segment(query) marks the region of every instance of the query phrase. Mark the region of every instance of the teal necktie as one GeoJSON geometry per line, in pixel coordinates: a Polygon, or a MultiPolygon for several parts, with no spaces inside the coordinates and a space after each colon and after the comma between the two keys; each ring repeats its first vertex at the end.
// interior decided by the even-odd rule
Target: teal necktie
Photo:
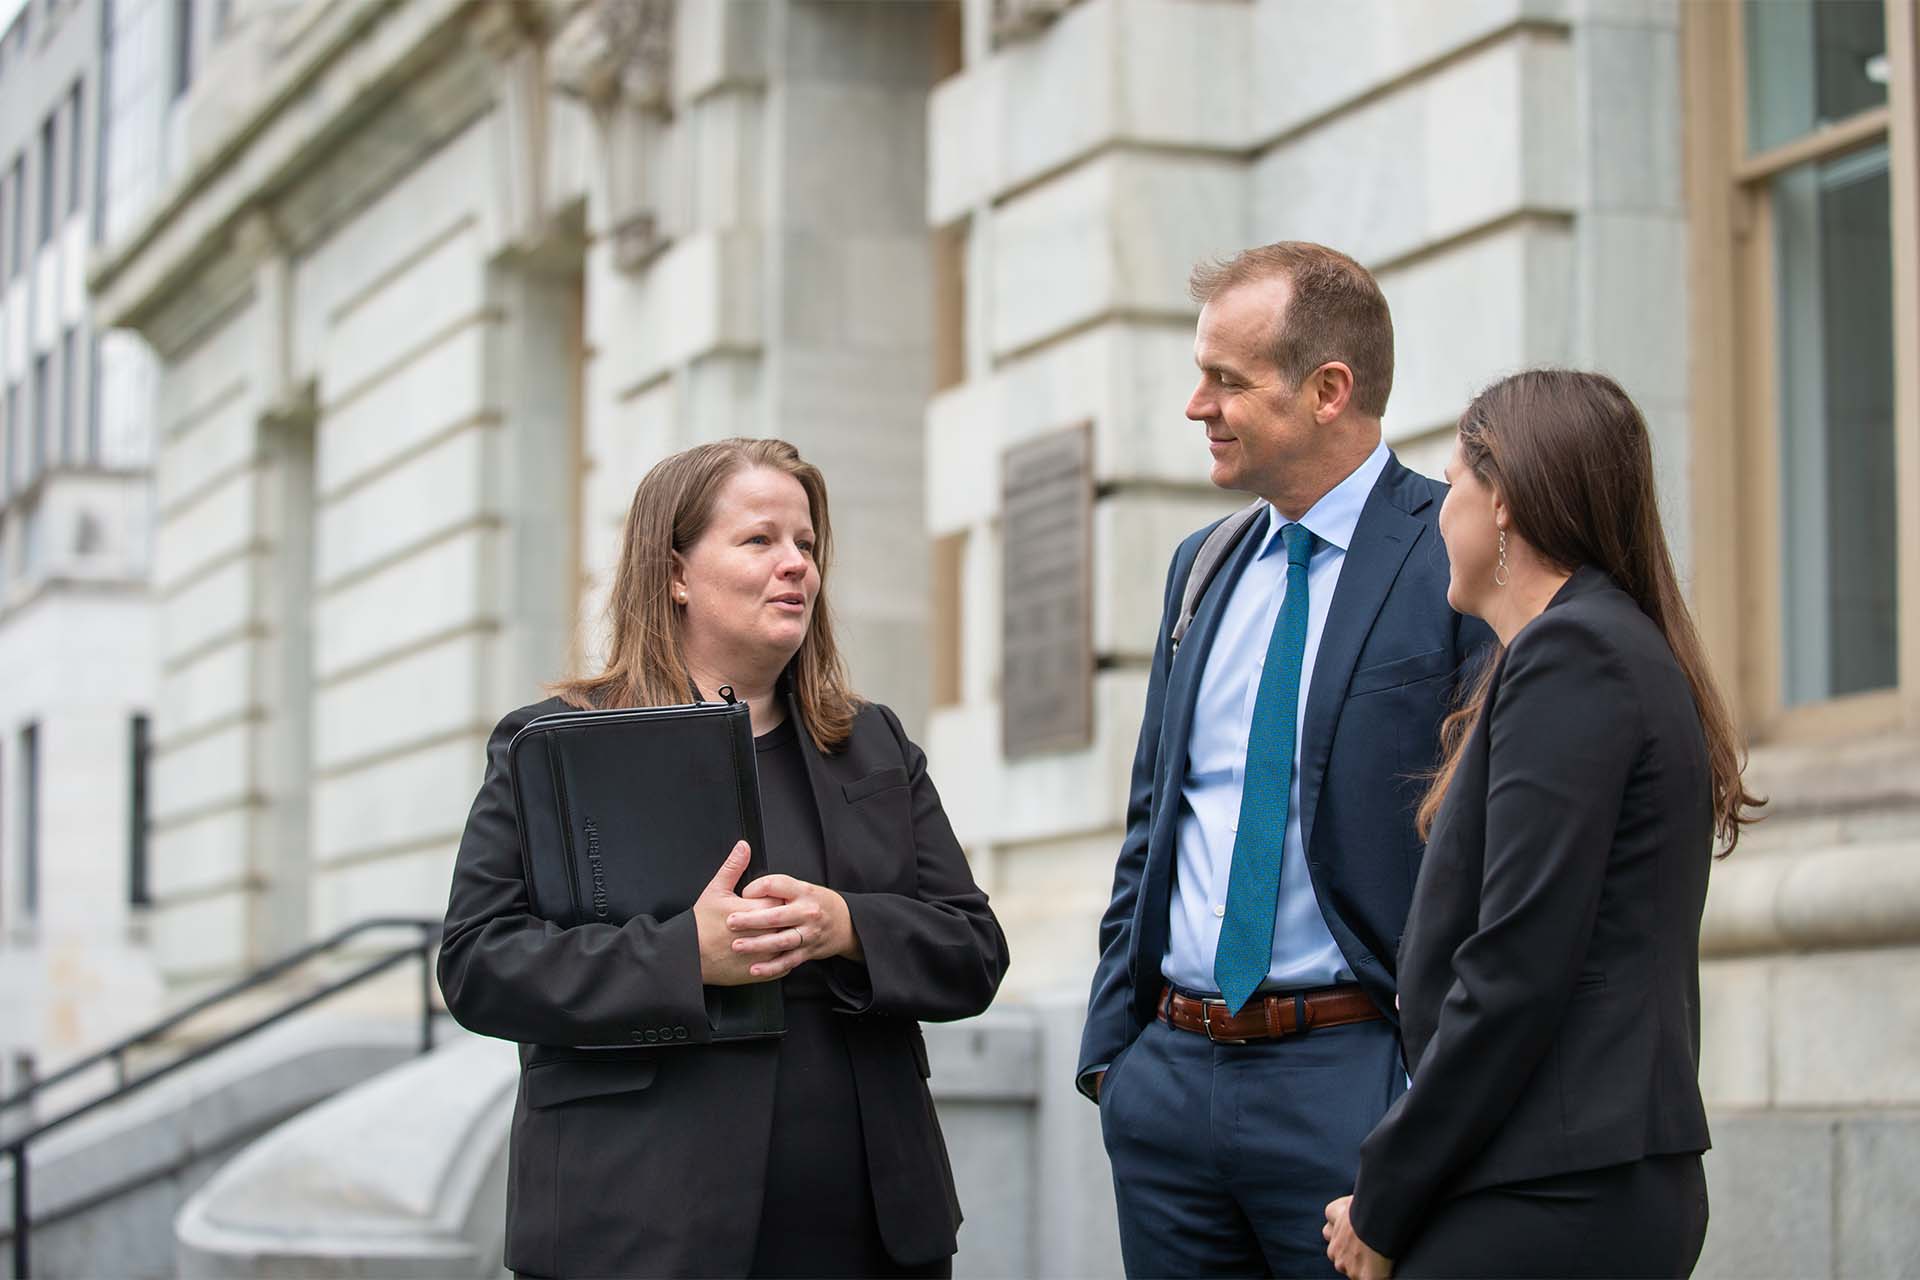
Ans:
{"type": "Polygon", "coordinates": [[[1308,624],[1308,563],[1317,538],[1302,525],[1294,522],[1281,529],[1288,561],[1284,599],[1271,636],[1255,702],[1243,775],[1243,791],[1224,916],[1214,962],[1214,977],[1231,1013],[1238,1014],[1268,973],[1289,810],[1300,679],[1308,624]]]}

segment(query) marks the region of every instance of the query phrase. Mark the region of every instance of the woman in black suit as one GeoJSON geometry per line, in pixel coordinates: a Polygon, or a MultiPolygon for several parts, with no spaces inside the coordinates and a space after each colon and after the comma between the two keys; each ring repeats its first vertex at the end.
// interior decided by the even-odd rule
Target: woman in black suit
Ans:
{"type": "Polygon", "coordinates": [[[1463,414],[1439,523],[1451,564],[1450,604],[1491,624],[1501,643],[1443,737],[1443,761],[1418,817],[1429,840],[1398,958],[1401,1022],[1411,1086],[1364,1143],[1354,1194],[1328,1205],[1329,1256],[1347,1276],[1686,1276],[1703,1242],[1708,1208],[1700,1156],[1710,1143],[1699,1087],[1698,934],[1716,836],[1731,850],[1750,805],[1736,735],[1679,590],[1656,505],[1649,438],[1641,415],[1618,385],[1599,374],[1534,370],[1493,384],[1463,414]]]}
{"type": "Polygon", "coordinates": [[[438,970],[448,1009],[468,1029],[521,1042],[522,1075],[511,1134],[505,1263],[537,1275],[949,1275],[960,1213],[927,1081],[927,1056],[918,1021],[965,1018],[988,1007],[1008,963],[1004,937],[951,831],[921,754],[890,710],[850,694],[823,595],[830,530],[824,479],[784,441],[730,440],[691,449],[656,465],[635,492],[609,605],[610,659],[600,675],[559,685],[559,697],[509,713],[491,736],[487,771],[458,852],[438,970]],[[667,704],[711,697],[725,685],[747,701],[754,727],[770,873],[740,887],[747,847],[713,851],[716,877],[691,909],[673,917],[561,929],[531,916],[504,753],[514,734],[536,715],[565,709],[667,704]],[[708,1045],[702,986],[782,981],[789,1029],[781,1040],[708,1045]],[[582,1050],[579,1046],[630,1045],[636,1028],[685,1028],[693,1044],[664,1049],[582,1050]]]}

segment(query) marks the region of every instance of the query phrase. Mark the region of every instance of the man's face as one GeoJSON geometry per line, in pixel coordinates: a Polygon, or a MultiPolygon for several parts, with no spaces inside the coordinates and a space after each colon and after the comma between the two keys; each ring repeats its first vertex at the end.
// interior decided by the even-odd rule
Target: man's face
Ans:
{"type": "Polygon", "coordinates": [[[1212,458],[1211,479],[1218,487],[1269,496],[1276,490],[1290,463],[1310,453],[1320,435],[1304,393],[1281,376],[1271,360],[1272,339],[1289,297],[1285,279],[1268,279],[1228,287],[1202,308],[1196,332],[1195,359],[1201,377],[1185,409],[1186,417],[1204,426],[1212,458]]]}

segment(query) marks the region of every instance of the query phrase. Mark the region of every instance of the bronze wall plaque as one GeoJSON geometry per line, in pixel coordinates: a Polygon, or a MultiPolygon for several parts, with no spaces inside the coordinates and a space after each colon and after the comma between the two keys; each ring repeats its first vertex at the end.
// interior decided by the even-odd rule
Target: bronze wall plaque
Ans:
{"type": "Polygon", "coordinates": [[[1094,495],[1091,423],[1082,423],[1006,449],[1002,459],[1002,751],[1007,758],[1085,747],[1093,737],[1092,553],[1092,506],[1094,495]]]}

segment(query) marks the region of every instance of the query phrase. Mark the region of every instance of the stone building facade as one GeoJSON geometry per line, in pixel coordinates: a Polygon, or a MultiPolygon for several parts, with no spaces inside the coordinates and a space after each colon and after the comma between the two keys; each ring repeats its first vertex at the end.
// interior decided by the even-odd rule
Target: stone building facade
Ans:
{"type": "Polygon", "coordinates": [[[488,726],[589,656],[621,511],[645,466],[687,443],[740,432],[785,434],[828,471],[844,555],[833,586],[860,687],[898,706],[927,743],[949,810],[1012,939],[1009,1005],[1079,1001],[1109,881],[1168,553],[1180,536],[1236,501],[1209,488],[1196,428],[1179,417],[1192,381],[1189,266],[1254,242],[1303,237],[1339,245],[1375,270],[1395,311],[1399,365],[1386,433],[1405,460],[1436,470],[1465,399],[1499,373],[1544,362],[1606,369],[1630,389],[1651,421],[1669,530],[1775,814],[1716,870],[1706,929],[1704,1082],[1717,1122],[1710,1274],[1881,1274],[1914,1255],[1920,982],[1920,164],[1912,3],[1683,5],[1673,0],[1461,0],[1441,5],[1253,0],[963,0],[953,3],[238,0],[167,145],[182,163],[150,211],[93,261],[96,319],[140,332],[160,362],[154,587],[161,606],[150,927],[167,974],[183,989],[374,911],[438,912],[488,726]],[[1006,752],[1006,597],[1006,453],[1072,427],[1091,437],[1086,666],[1091,728],[1070,746],[1006,752]]]}
{"type": "Polygon", "coordinates": [[[824,465],[846,495],[837,604],[866,687],[918,718],[925,704],[922,600],[896,586],[921,572],[921,414],[927,381],[929,245],[921,209],[925,100],[937,47],[935,6],[580,5],[314,4],[241,12],[221,58],[254,74],[208,74],[220,96],[189,103],[186,171],[145,227],[107,252],[93,277],[102,312],[145,335],[163,365],[156,586],[163,641],[154,810],[155,935],[167,972],[180,983],[212,977],[381,908],[437,911],[487,733],[500,714],[566,673],[586,651],[632,485],[654,459],[701,439],[781,431],[824,465]],[[326,106],[297,108],[287,90],[304,83],[326,106]]]}
{"type": "Polygon", "coordinates": [[[126,149],[105,127],[115,100],[150,111],[155,105],[139,84],[114,85],[108,9],[101,0],[25,0],[0,6],[0,673],[0,964],[0,1094],[13,1090],[39,1066],[81,1053],[156,1011],[163,993],[142,941],[147,861],[143,817],[147,747],[155,677],[151,609],[144,586],[151,555],[152,372],[135,338],[98,332],[90,320],[86,285],[87,255],[142,197],[135,175],[116,162],[126,149]]]}

